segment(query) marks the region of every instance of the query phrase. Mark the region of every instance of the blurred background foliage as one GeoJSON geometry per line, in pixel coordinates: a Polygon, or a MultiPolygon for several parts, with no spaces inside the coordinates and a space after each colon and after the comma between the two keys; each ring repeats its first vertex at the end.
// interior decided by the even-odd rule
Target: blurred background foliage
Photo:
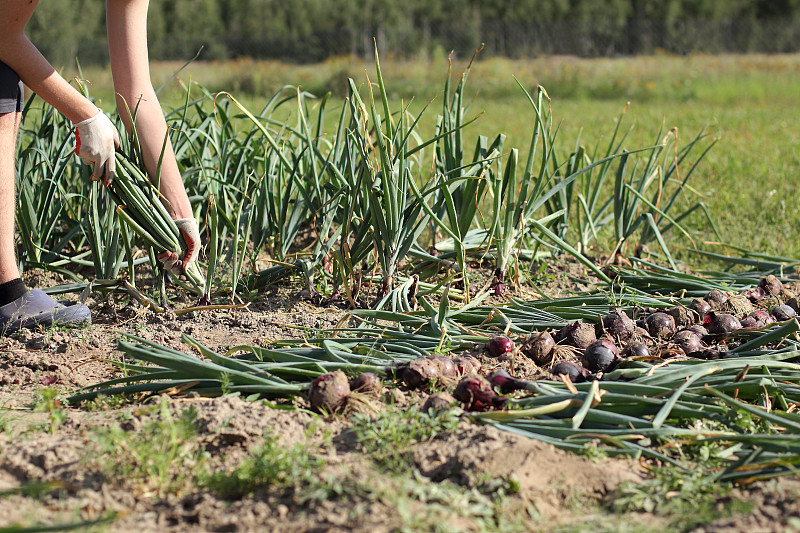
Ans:
{"type": "MultiPolygon", "coordinates": [[[[567,54],[585,57],[649,54],[661,51],[681,54],[696,53],[796,52],[800,47],[800,0],[446,0],[408,0],[402,3],[388,0],[294,0],[165,0],[151,3],[149,16],[150,50],[152,60],[186,59],[202,48],[201,59],[226,59],[247,57],[311,63],[336,56],[372,57],[374,36],[383,56],[422,57],[453,51],[468,56],[480,43],[485,43],[484,57],[499,56],[515,58],[557,54],[567,54]]],[[[77,0],[70,2],[42,2],[28,27],[29,36],[55,65],[73,64],[76,57],[84,64],[105,64],[107,58],[103,3],[91,0],[77,0]]]]}

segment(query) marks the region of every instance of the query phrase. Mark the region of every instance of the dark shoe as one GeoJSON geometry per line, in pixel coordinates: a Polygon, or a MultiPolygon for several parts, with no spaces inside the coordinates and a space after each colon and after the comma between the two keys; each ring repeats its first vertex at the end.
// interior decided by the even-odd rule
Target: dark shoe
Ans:
{"type": "Polygon", "coordinates": [[[0,335],[6,335],[14,333],[23,328],[62,326],[70,327],[87,325],[91,323],[90,311],[87,306],[68,302],[58,302],[39,289],[32,289],[16,300],[0,307],[0,335]]]}

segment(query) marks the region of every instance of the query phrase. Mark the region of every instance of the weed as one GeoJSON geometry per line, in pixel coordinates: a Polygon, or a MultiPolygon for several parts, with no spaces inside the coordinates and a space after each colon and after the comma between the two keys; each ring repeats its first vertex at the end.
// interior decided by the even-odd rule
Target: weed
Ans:
{"type": "Polygon", "coordinates": [[[292,488],[308,485],[317,479],[318,473],[325,461],[314,455],[305,447],[299,444],[291,447],[280,445],[276,436],[267,434],[264,443],[258,450],[230,472],[214,473],[202,477],[201,484],[219,496],[226,499],[237,499],[255,492],[260,489],[275,487],[292,488]]]}
{"type": "Polygon", "coordinates": [[[352,420],[352,430],[365,452],[369,453],[376,462],[391,472],[405,471],[411,462],[408,450],[411,445],[432,440],[440,435],[454,432],[460,420],[454,411],[447,411],[433,415],[420,411],[415,408],[404,410],[392,408],[372,418],[365,415],[353,415],[352,420]]]}
{"type": "Polygon", "coordinates": [[[624,483],[615,491],[609,503],[610,509],[617,513],[641,512],[652,513],[666,518],[670,525],[681,531],[688,531],[719,518],[731,516],[735,514],[749,512],[752,508],[753,504],[730,498],[731,485],[717,483],[713,477],[708,475],[704,468],[693,468],[684,470],[673,467],[661,467],[653,470],[653,477],[641,483],[624,483]]]}
{"type": "Polygon", "coordinates": [[[48,414],[48,418],[47,423],[37,424],[34,429],[46,431],[52,434],[66,421],[67,416],[58,397],[58,391],[52,388],[44,388],[37,390],[33,397],[32,408],[34,412],[42,412],[48,414]]]}
{"type": "Polygon", "coordinates": [[[490,497],[473,488],[465,488],[448,481],[435,483],[417,474],[396,479],[397,486],[392,486],[391,491],[382,491],[382,500],[398,511],[402,524],[396,531],[407,532],[424,531],[447,532],[459,529],[473,531],[531,531],[524,513],[517,509],[512,512],[505,508],[506,500],[502,497],[490,497]]]}
{"type": "Polygon", "coordinates": [[[80,405],[89,412],[96,412],[119,409],[130,403],[130,398],[125,395],[111,395],[107,396],[102,394],[90,400],[87,400],[80,405]]]}
{"type": "Polygon", "coordinates": [[[0,407],[0,432],[9,432],[11,428],[12,415],[10,414],[10,410],[4,407],[0,407]]]}
{"type": "Polygon", "coordinates": [[[156,494],[160,496],[170,493],[178,493],[185,483],[192,480],[195,469],[205,463],[205,452],[193,438],[196,434],[195,420],[197,415],[195,408],[186,409],[176,416],[164,398],[158,408],[158,415],[135,431],[127,431],[118,425],[96,430],[96,437],[102,452],[102,469],[107,477],[130,483],[139,483],[142,492],[156,494]]]}

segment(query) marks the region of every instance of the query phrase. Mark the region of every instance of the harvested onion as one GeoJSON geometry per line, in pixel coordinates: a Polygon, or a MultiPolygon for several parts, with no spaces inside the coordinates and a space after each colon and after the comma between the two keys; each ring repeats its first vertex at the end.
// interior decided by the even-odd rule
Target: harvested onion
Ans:
{"type": "Polygon", "coordinates": [[[521,350],[522,353],[539,365],[546,365],[552,362],[555,343],[555,341],[548,331],[543,332],[532,336],[522,345],[521,350]]]}
{"type": "Polygon", "coordinates": [[[341,410],[344,406],[347,398],[351,391],[347,377],[340,369],[334,372],[321,375],[314,379],[310,385],[308,395],[312,409],[318,412],[331,414],[341,410]]]}
{"type": "Polygon", "coordinates": [[[649,357],[651,354],[649,348],[645,343],[641,342],[631,342],[626,345],[621,354],[621,356],[625,358],[632,357],[649,357]]]}
{"type": "Polygon", "coordinates": [[[767,295],[772,296],[779,296],[783,288],[783,284],[776,276],[772,275],[768,275],[761,279],[758,285],[767,295]]]}
{"type": "Polygon", "coordinates": [[[664,312],[656,312],[647,317],[646,321],[649,334],[654,337],[668,339],[675,333],[676,329],[675,321],[672,316],[664,312]]]}
{"type": "Polygon", "coordinates": [[[618,358],[618,350],[615,344],[610,340],[606,338],[602,338],[591,344],[586,350],[584,356],[584,360],[586,364],[586,368],[593,372],[605,371],[611,368],[618,358]]]}
{"type": "Polygon", "coordinates": [[[672,337],[671,341],[677,345],[686,355],[689,355],[702,350],[704,348],[699,337],[693,332],[689,330],[683,330],[678,332],[672,337]]]}
{"type": "Polygon", "coordinates": [[[596,340],[595,329],[593,325],[583,322],[571,322],[559,331],[559,341],[575,347],[581,350],[585,350],[592,343],[596,340]]]}
{"type": "Polygon", "coordinates": [[[513,352],[515,348],[515,342],[505,335],[493,335],[487,344],[487,350],[490,356],[495,357],[500,357],[513,352]]]}
{"type": "Polygon", "coordinates": [[[725,335],[741,329],[741,324],[737,318],[732,315],[725,313],[713,313],[713,312],[708,315],[709,321],[706,326],[709,333],[713,335],[725,335]]]}
{"type": "Polygon", "coordinates": [[[617,309],[608,314],[602,319],[600,331],[596,331],[596,335],[601,335],[606,333],[617,339],[626,340],[632,335],[636,326],[636,322],[632,319],[623,311],[617,309]]]}
{"type": "Polygon", "coordinates": [[[780,304],[773,307],[770,312],[773,317],[778,321],[783,322],[790,320],[796,316],[796,312],[793,308],[786,304],[780,304]]]}
{"type": "Polygon", "coordinates": [[[589,370],[578,364],[566,361],[557,364],[551,369],[552,374],[557,378],[562,375],[566,376],[574,383],[578,383],[586,381],[591,374],[589,370]]]}
{"type": "Polygon", "coordinates": [[[508,399],[495,393],[489,381],[481,377],[469,377],[461,380],[457,385],[453,393],[454,398],[465,405],[465,409],[469,411],[483,411],[504,406],[508,401],[508,399]]]}

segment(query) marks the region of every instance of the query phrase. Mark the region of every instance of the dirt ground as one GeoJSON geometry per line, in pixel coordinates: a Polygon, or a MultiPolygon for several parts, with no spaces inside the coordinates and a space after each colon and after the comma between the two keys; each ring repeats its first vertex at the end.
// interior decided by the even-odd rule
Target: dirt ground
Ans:
{"type": "MultiPolygon", "coordinates": [[[[235,397],[156,396],[125,403],[111,401],[75,408],[43,396],[43,391],[55,390],[62,398],[81,387],[118,376],[110,361],[121,360],[115,344],[123,331],[187,352],[179,337],[185,332],[217,352],[242,343],[267,346],[272,340],[301,337],[300,325],[322,330],[336,325],[346,313],[339,309],[319,307],[298,298],[290,288],[270,289],[245,309],[203,311],[185,315],[159,314],[112,299],[90,300],[94,325],[80,330],[25,331],[0,340],[0,473],[0,527],[103,522],[80,529],[103,531],[286,531],[580,531],[665,529],[665,521],[656,513],[644,514],[605,526],[602,502],[621,482],[640,482],[646,475],[643,465],[631,460],[598,458],[567,453],[541,442],[463,420],[430,440],[410,445],[403,457],[406,472],[386,472],[354,437],[348,417],[326,419],[301,408],[277,409],[274,404],[235,397]],[[198,484],[191,472],[229,472],[259,450],[270,437],[284,450],[299,446],[322,464],[312,476],[295,486],[271,486],[231,497],[198,484]],[[133,435],[147,436],[154,420],[179,421],[184,413],[194,429],[190,445],[171,441],[169,432],[153,433],[160,442],[135,441],[133,435]],[[163,452],[176,452],[172,463],[143,472],[124,469],[124,458],[163,452]]],[[[748,512],[710,522],[703,531],[792,531],[800,525],[800,485],[791,478],[734,491],[728,497],[753,503],[748,512]]],[[[400,409],[421,403],[425,398],[403,393],[396,396],[400,409]]],[[[36,273],[28,278],[29,284],[42,286],[59,281],[36,273]]],[[[546,291],[566,282],[553,277],[546,291]]],[[[178,308],[189,303],[178,298],[178,308]]]]}

